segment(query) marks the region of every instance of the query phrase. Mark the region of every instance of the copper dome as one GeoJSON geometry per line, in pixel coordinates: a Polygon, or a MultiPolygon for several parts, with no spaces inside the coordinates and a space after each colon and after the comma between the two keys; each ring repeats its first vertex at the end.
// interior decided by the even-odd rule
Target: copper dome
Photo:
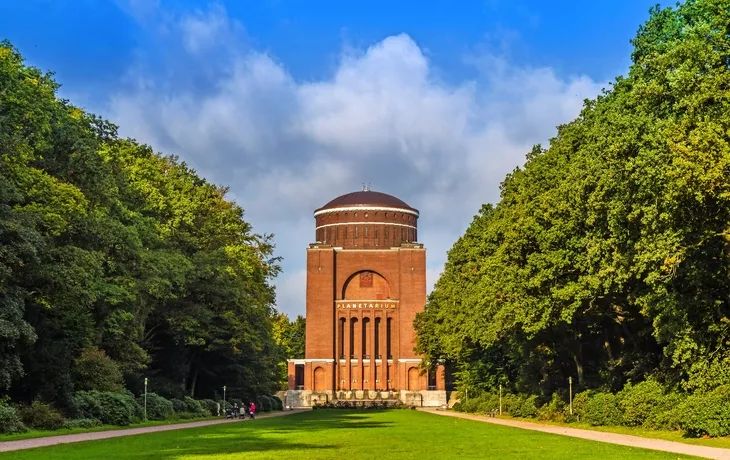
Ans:
{"type": "Polygon", "coordinates": [[[335,198],[320,208],[315,211],[315,215],[320,212],[326,210],[340,208],[363,207],[382,207],[403,209],[411,211],[417,215],[419,212],[400,199],[388,194],[380,192],[367,190],[349,193],[335,198]]]}

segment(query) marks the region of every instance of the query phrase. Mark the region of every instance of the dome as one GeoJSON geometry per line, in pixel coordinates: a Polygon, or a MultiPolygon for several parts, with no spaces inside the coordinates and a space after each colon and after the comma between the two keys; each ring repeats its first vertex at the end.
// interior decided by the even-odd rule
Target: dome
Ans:
{"type": "Polygon", "coordinates": [[[400,199],[388,194],[380,192],[368,190],[353,192],[337,197],[315,211],[315,216],[324,211],[343,208],[394,208],[407,210],[412,214],[418,215],[418,211],[410,206],[400,199]]]}

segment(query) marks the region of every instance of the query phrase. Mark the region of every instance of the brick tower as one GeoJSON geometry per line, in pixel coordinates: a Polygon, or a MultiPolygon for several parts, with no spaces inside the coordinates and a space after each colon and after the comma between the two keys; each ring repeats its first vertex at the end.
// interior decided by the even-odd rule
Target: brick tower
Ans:
{"type": "Polygon", "coordinates": [[[366,189],[338,197],[315,211],[316,239],[307,250],[306,323],[306,342],[305,359],[288,360],[289,386],[286,397],[288,406],[307,406],[340,400],[358,402],[387,400],[425,406],[441,405],[447,403],[443,367],[423,374],[419,368],[422,358],[414,352],[415,338],[413,322],[417,313],[424,309],[426,301],[426,251],[422,244],[417,243],[417,222],[420,212],[394,196],[366,189]]]}

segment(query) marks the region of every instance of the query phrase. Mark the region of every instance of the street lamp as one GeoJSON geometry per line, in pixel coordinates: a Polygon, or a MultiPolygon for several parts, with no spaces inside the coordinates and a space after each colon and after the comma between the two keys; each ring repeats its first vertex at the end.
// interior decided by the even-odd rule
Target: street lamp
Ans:
{"type": "Polygon", "coordinates": [[[499,414],[502,415],[502,385],[500,382],[499,387],[499,414]]]}
{"type": "Polygon", "coordinates": [[[223,399],[224,403],[223,406],[224,412],[224,416],[227,412],[226,403],[226,386],[223,386],[223,399]]]}
{"type": "Polygon", "coordinates": [[[569,402],[570,414],[573,415],[572,398],[572,376],[569,376],[569,402]]]}
{"type": "Polygon", "coordinates": [[[144,386],[145,390],[144,395],[144,420],[147,421],[147,409],[146,411],[147,405],[147,392],[148,382],[148,378],[145,377],[144,382],[144,386]]]}

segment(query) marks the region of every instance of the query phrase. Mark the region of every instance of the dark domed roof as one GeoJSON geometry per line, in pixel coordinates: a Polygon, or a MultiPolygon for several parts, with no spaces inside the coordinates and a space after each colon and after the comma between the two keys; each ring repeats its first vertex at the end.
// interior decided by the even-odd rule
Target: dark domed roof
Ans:
{"type": "Polygon", "coordinates": [[[417,210],[411,207],[403,201],[391,195],[375,191],[365,190],[349,193],[335,198],[319,209],[315,210],[315,214],[321,211],[329,209],[349,207],[368,207],[372,206],[383,207],[397,208],[409,210],[417,213],[417,210]]]}

